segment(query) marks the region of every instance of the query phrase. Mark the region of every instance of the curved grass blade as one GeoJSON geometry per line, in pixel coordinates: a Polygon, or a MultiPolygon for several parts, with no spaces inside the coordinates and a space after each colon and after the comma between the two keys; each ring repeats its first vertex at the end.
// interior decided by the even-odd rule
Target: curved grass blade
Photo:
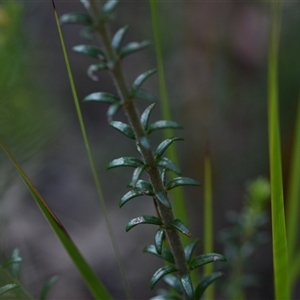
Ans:
{"type": "Polygon", "coordinates": [[[50,278],[50,279],[43,288],[40,296],[39,300],[46,300],[48,293],[53,286],[58,280],[58,276],[54,276],[50,278]]]}
{"type": "Polygon", "coordinates": [[[97,276],[88,264],[57,217],[56,216],[39,193],[24,171],[21,166],[1,138],[0,139],[0,145],[3,149],[13,164],[16,169],[23,180],[29,191],[44,215],[49,224],[57,236],[75,265],[84,280],[90,291],[95,297],[99,299],[103,298],[112,299],[111,296],[97,276]]]}
{"type": "MultiPolygon", "coordinates": [[[[54,0],[52,0],[54,15],[61,44],[63,53],[68,75],[73,97],[80,126],[86,149],[89,162],[95,185],[100,202],[101,207],[112,244],[113,249],[116,259],[117,264],[120,272],[124,288],[128,299],[132,299],[131,294],[130,288],[124,268],[121,260],[121,256],[118,244],[115,236],[113,230],[110,220],[108,216],[107,210],[103,195],[99,177],[97,172],[95,163],[88,138],[80,106],[76,89],[69,59],[65,44],[63,35],[59,21],[58,15],[55,7],[54,0]]],[[[107,8],[108,11],[113,10],[116,4],[112,3],[109,9],[107,8]]]]}
{"type": "Polygon", "coordinates": [[[291,299],[290,294],[289,274],[287,244],[285,222],[285,214],[283,194],[282,169],[281,161],[280,132],[278,106],[278,76],[277,72],[279,39],[280,31],[281,7],[281,2],[271,2],[271,19],[268,67],[268,124],[269,146],[270,174],[271,196],[272,235],[274,274],[275,299],[291,299]]]}

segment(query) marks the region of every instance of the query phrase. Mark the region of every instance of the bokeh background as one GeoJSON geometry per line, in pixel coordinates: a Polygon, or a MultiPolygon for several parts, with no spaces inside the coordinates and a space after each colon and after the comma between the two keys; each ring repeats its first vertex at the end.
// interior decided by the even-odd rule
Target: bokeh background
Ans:
{"type": "MultiPolygon", "coordinates": [[[[173,119],[184,125],[184,132],[177,132],[186,142],[176,144],[183,174],[203,182],[203,162],[206,142],[210,143],[213,171],[215,250],[222,253],[224,249],[219,237],[220,232],[227,227],[226,212],[232,210],[240,213],[245,202],[245,183],[260,176],[268,177],[267,98],[267,61],[270,15],[270,3],[257,1],[158,1],[159,5],[165,71],[173,119]]],[[[82,252],[117,300],[125,298],[104,219],[96,194],[73,102],[52,8],[51,1],[24,1],[0,1],[0,133],[18,158],[41,193],[66,227],[82,252]]],[[[0,151],[0,222],[1,260],[7,258],[15,247],[19,248],[22,258],[22,283],[37,298],[43,286],[51,276],[58,275],[60,279],[49,293],[49,299],[92,299],[77,272],[5,155],[0,151]]],[[[144,246],[152,243],[154,230],[151,226],[140,226],[126,234],[124,228],[130,219],[139,215],[155,213],[151,200],[140,198],[127,204],[121,211],[117,206],[124,193],[132,171],[119,169],[106,171],[106,164],[116,157],[136,155],[135,146],[107,124],[106,106],[95,103],[81,104],[106,202],[135,299],[148,299],[156,294],[148,288],[149,279],[162,261],[141,252],[144,246]]],[[[283,9],[279,65],[280,108],[284,180],[287,184],[300,81],[300,41],[299,37],[300,19],[300,3],[286,2],[283,9]]],[[[116,92],[108,73],[99,73],[99,81],[93,82],[86,74],[87,67],[94,61],[71,51],[71,46],[86,43],[79,35],[79,25],[64,25],[63,30],[68,49],[80,100],[93,91],[116,92]]],[[[149,1],[121,1],[116,11],[116,16],[111,28],[112,33],[125,24],[131,25],[125,41],[153,40],[149,1]]],[[[273,299],[270,224],[266,224],[263,230],[269,233],[269,239],[257,247],[246,270],[259,278],[259,285],[247,289],[247,299],[273,299]]],[[[203,237],[203,188],[187,188],[185,192],[193,237],[203,237]]],[[[132,82],[139,74],[156,66],[154,46],[125,59],[124,66],[128,82],[132,82]]],[[[62,1],[56,0],[58,14],[84,10],[79,1],[62,1]]],[[[144,86],[155,95],[159,96],[157,77],[153,76],[144,86]]],[[[159,102],[152,119],[161,118],[159,102]]],[[[118,113],[115,119],[124,120],[122,113],[118,113]]],[[[163,137],[158,134],[154,138],[155,143],[163,137]]],[[[300,298],[299,289],[295,294],[295,300],[300,298]]],[[[219,298],[224,300],[220,286],[219,298]]],[[[141,110],[148,104],[141,102],[141,110]]]]}

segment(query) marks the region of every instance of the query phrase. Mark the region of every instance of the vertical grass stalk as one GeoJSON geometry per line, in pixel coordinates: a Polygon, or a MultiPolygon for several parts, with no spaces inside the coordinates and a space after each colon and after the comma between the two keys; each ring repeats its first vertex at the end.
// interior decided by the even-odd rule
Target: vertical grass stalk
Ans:
{"type": "Polygon", "coordinates": [[[117,263],[121,276],[126,294],[128,299],[132,299],[130,288],[124,268],[121,259],[121,257],[117,241],[115,237],[111,223],[109,219],[105,202],[100,182],[99,176],[98,176],[95,164],[87,134],[81,110],[76,89],[72,72],[65,44],[63,35],[59,21],[58,15],[55,6],[54,1],[52,0],[55,18],[59,35],[64,57],[70,84],[78,118],[87,153],[90,166],[101,206],[112,244],[117,263]]]}
{"type": "Polygon", "coordinates": [[[271,206],[272,228],[273,258],[275,299],[279,300],[290,299],[288,258],[284,208],[283,188],[282,177],[281,153],[280,138],[280,132],[278,106],[278,76],[277,72],[279,40],[280,33],[281,13],[281,2],[271,2],[271,23],[269,49],[268,74],[268,124],[269,146],[270,175],[271,191],[271,206]]]}

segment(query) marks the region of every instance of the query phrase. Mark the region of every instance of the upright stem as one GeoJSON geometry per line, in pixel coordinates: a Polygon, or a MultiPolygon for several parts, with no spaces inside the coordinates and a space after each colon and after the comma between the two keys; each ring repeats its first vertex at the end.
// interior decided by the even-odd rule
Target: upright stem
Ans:
{"type": "MultiPolygon", "coordinates": [[[[98,32],[102,40],[103,45],[107,55],[108,60],[115,62],[114,66],[110,71],[112,77],[118,90],[118,91],[124,111],[133,130],[136,138],[137,143],[141,150],[142,157],[147,168],[146,169],[147,172],[155,193],[163,192],[167,198],[168,197],[164,188],[163,182],[162,182],[159,170],[156,164],[153,152],[149,149],[144,147],[141,142],[141,137],[145,137],[146,135],[145,131],[140,121],[140,117],[136,105],[135,107],[134,99],[131,95],[123,73],[121,62],[111,45],[111,41],[105,23],[100,21],[97,25],[98,32]]],[[[178,231],[171,226],[171,223],[175,220],[172,209],[166,207],[158,201],[156,201],[159,214],[163,222],[165,229],[167,227],[166,234],[170,249],[174,257],[177,269],[180,275],[184,275],[190,273],[186,263],[183,246],[178,231]]],[[[94,10],[94,15],[99,16],[99,12],[94,10]]]]}

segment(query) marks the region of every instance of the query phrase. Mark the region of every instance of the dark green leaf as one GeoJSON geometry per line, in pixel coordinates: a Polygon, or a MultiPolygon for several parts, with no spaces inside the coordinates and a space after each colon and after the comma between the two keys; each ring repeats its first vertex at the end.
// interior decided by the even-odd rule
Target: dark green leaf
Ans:
{"type": "Polygon", "coordinates": [[[91,35],[95,32],[95,28],[92,26],[88,26],[90,27],[85,27],[80,30],[80,36],[85,39],[89,41],[91,41],[93,39],[93,35],[91,35]]]}
{"type": "Polygon", "coordinates": [[[7,284],[3,286],[0,287],[0,296],[1,296],[10,291],[19,287],[19,285],[15,283],[10,283],[12,284],[7,284]]]}
{"type": "Polygon", "coordinates": [[[87,71],[88,76],[93,80],[96,81],[98,81],[99,77],[93,74],[96,72],[102,70],[107,70],[108,68],[106,64],[107,63],[98,63],[100,64],[96,64],[90,65],[90,66],[87,71]]]}
{"type": "Polygon", "coordinates": [[[133,93],[138,90],[147,78],[149,78],[149,77],[157,72],[157,69],[153,69],[143,73],[136,78],[132,86],[132,91],[133,93]]]}
{"type": "Polygon", "coordinates": [[[153,108],[154,108],[155,104],[154,102],[153,104],[152,104],[145,109],[141,116],[140,120],[145,130],[147,130],[148,126],[149,118],[153,108]]]}
{"type": "Polygon", "coordinates": [[[147,47],[151,44],[149,41],[144,41],[140,43],[136,42],[133,42],[128,44],[122,48],[120,54],[120,58],[122,59],[131,54],[141,50],[147,47]]]}
{"type": "Polygon", "coordinates": [[[156,233],[155,235],[154,242],[155,247],[158,254],[161,254],[162,250],[163,243],[165,235],[165,233],[166,229],[164,228],[159,228],[156,233]]]}
{"type": "Polygon", "coordinates": [[[134,133],[132,129],[128,124],[118,121],[111,121],[109,124],[114,128],[121,132],[122,133],[126,136],[132,139],[135,139],[135,137],[134,133]]]}
{"type": "Polygon", "coordinates": [[[119,97],[116,96],[109,93],[101,92],[96,92],[89,95],[84,98],[84,101],[97,101],[106,103],[110,104],[114,104],[119,103],[120,100],[119,97]]]}
{"type": "Polygon", "coordinates": [[[134,170],[131,182],[129,185],[130,186],[135,188],[136,186],[137,181],[139,180],[142,173],[145,169],[145,165],[138,167],[134,170]]]}
{"type": "Polygon", "coordinates": [[[172,171],[178,175],[182,174],[181,173],[181,171],[172,161],[165,157],[162,157],[156,161],[157,165],[168,170],[172,171]]]}
{"type": "Polygon", "coordinates": [[[126,228],[126,233],[134,227],[141,224],[146,224],[159,225],[159,226],[163,224],[161,220],[161,219],[158,218],[154,216],[142,216],[135,218],[130,221],[127,225],[126,228]]]}
{"type": "Polygon", "coordinates": [[[129,27],[130,26],[126,25],[125,26],[119,29],[115,34],[112,39],[112,46],[118,54],[120,49],[120,48],[125,35],[129,27]]]}
{"type": "Polygon", "coordinates": [[[162,267],[157,270],[154,274],[150,281],[150,288],[153,289],[157,282],[163,277],[168,274],[173,273],[171,272],[176,272],[177,270],[174,266],[170,265],[169,265],[162,267]]]}
{"type": "Polygon", "coordinates": [[[192,258],[193,253],[196,246],[200,241],[200,239],[194,239],[194,240],[189,243],[189,244],[184,247],[185,257],[186,261],[189,263],[192,258]]]}
{"type": "Polygon", "coordinates": [[[195,292],[197,300],[201,298],[206,288],[216,280],[224,275],[220,272],[215,272],[210,275],[206,276],[198,285],[195,292]]]}
{"type": "Polygon", "coordinates": [[[88,45],[77,45],[72,48],[75,52],[87,55],[94,58],[104,58],[105,60],[105,53],[99,48],[94,46],[88,45]]]}
{"type": "Polygon", "coordinates": [[[150,246],[146,246],[143,250],[143,252],[147,253],[152,254],[161,258],[165,260],[170,263],[174,264],[175,262],[173,255],[168,249],[162,249],[162,250],[161,254],[158,254],[154,245],[148,245],[150,246]]]}
{"type": "Polygon", "coordinates": [[[147,131],[149,134],[154,131],[157,130],[169,128],[178,129],[182,129],[183,127],[178,123],[174,121],[160,120],[155,122],[150,125],[147,131]]]}
{"type": "Polygon", "coordinates": [[[52,287],[57,281],[58,280],[58,276],[53,276],[46,284],[45,286],[44,286],[39,299],[42,300],[46,300],[47,296],[49,291],[52,287]]]}
{"type": "Polygon", "coordinates": [[[164,187],[166,183],[166,169],[162,169],[160,172],[161,179],[163,183],[164,187]]]}
{"type": "Polygon", "coordinates": [[[199,267],[211,262],[218,261],[226,261],[226,258],[222,255],[215,253],[207,253],[209,254],[204,254],[196,257],[191,260],[189,264],[190,269],[192,270],[199,267]]]}
{"type": "Polygon", "coordinates": [[[179,231],[189,237],[191,234],[189,230],[183,223],[183,222],[178,219],[175,219],[171,224],[171,226],[179,231]]]}
{"type": "Polygon", "coordinates": [[[120,208],[130,200],[136,197],[144,195],[145,194],[141,191],[136,190],[132,190],[128,192],[121,198],[121,199],[119,203],[119,206],[120,208]]]}
{"type": "MultiPolygon", "coordinates": [[[[150,298],[150,300],[182,300],[182,298],[176,296],[168,295],[160,295],[150,298]]],[[[166,277],[165,275],[164,279],[166,277]]]]}
{"type": "Polygon", "coordinates": [[[168,208],[171,209],[171,204],[168,198],[166,197],[165,192],[161,191],[162,192],[159,192],[155,194],[155,198],[161,203],[168,208]]]}
{"type": "Polygon", "coordinates": [[[176,276],[169,274],[165,276],[164,275],[163,281],[169,286],[173,289],[179,294],[182,294],[182,286],[179,280],[176,276]]]}
{"type": "Polygon", "coordinates": [[[132,97],[141,99],[146,100],[152,102],[156,102],[157,100],[157,98],[155,97],[149,92],[143,89],[139,89],[135,91],[132,95],[132,97]]]}
{"type": "Polygon", "coordinates": [[[176,177],[169,182],[166,187],[167,190],[170,190],[176,187],[181,186],[199,186],[200,184],[199,182],[193,179],[186,177],[176,177]]]}
{"type": "Polygon", "coordinates": [[[20,270],[22,259],[19,255],[19,249],[15,248],[17,249],[14,249],[11,257],[13,261],[13,263],[11,265],[11,273],[14,278],[19,279],[20,277],[20,270]]]}
{"type": "Polygon", "coordinates": [[[189,273],[180,276],[180,280],[184,290],[189,300],[193,300],[194,298],[194,292],[191,280],[189,273]]]}
{"type": "Polygon", "coordinates": [[[151,149],[150,143],[147,137],[145,136],[140,136],[139,138],[139,142],[142,147],[148,150],[152,150],[151,149]]]}
{"type": "Polygon", "coordinates": [[[117,103],[110,105],[107,112],[108,121],[111,122],[112,118],[119,109],[120,109],[121,105],[120,103],[117,103]]]}
{"type": "Polygon", "coordinates": [[[111,14],[118,4],[119,2],[119,0],[108,0],[104,5],[102,9],[102,13],[107,14],[111,14]]]}
{"type": "Polygon", "coordinates": [[[143,192],[148,195],[154,195],[153,189],[152,185],[148,182],[144,180],[138,180],[136,184],[136,189],[138,189],[138,190],[143,192]]]}
{"type": "Polygon", "coordinates": [[[175,141],[183,141],[183,139],[178,137],[172,137],[174,138],[170,138],[165,140],[159,144],[155,152],[155,155],[156,159],[160,158],[163,154],[166,149],[175,141]]]}
{"type": "Polygon", "coordinates": [[[143,165],[143,162],[136,158],[132,157],[120,157],[122,158],[115,159],[111,162],[108,164],[107,169],[109,169],[117,167],[124,167],[122,166],[131,167],[138,167],[143,165]]]}
{"type": "Polygon", "coordinates": [[[73,23],[80,24],[84,25],[89,26],[93,24],[93,20],[92,19],[88,14],[82,13],[68,13],[61,16],[60,19],[61,24],[68,23],[73,23]]]}

